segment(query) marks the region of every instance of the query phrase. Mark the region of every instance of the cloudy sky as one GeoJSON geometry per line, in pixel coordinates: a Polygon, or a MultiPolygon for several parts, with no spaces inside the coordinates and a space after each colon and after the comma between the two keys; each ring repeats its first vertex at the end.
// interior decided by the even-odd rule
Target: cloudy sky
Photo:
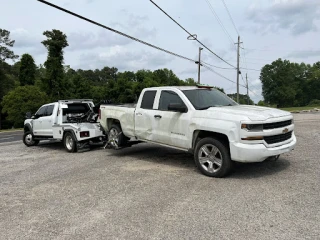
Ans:
{"type": "MultiPolygon", "coordinates": [[[[130,70],[168,68],[173,70],[182,80],[191,77],[197,80],[197,65],[151,48],[54,9],[35,0],[2,0],[0,20],[2,28],[10,31],[12,39],[17,40],[13,49],[16,54],[30,53],[35,59],[37,64],[41,64],[45,61],[47,53],[45,47],[40,43],[44,39],[43,32],[47,30],[58,29],[64,32],[68,38],[69,46],[65,50],[65,63],[73,68],[92,69],[100,68],[104,66],[117,67],[119,71],[130,70]]],[[[320,0],[224,0],[243,42],[241,53],[241,67],[254,70],[242,69],[243,77],[248,73],[250,96],[256,102],[261,99],[261,84],[259,79],[260,69],[265,65],[279,58],[285,58],[295,62],[313,63],[320,60],[320,0]]],[[[48,1],[108,26],[165,49],[193,59],[197,59],[199,45],[194,41],[187,40],[188,35],[161,12],[148,0],[50,0],[48,1]]],[[[222,0],[153,0],[192,34],[197,34],[199,40],[232,65],[236,67],[236,49],[233,43],[237,41],[237,34],[222,0]]],[[[203,68],[201,72],[201,82],[207,84],[223,87],[227,93],[236,93],[236,84],[229,81],[203,68]]],[[[232,81],[236,81],[236,71],[232,69],[220,69],[230,67],[206,50],[202,50],[202,61],[221,68],[212,68],[232,81]]],[[[240,93],[246,93],[246,88],[240,87],[240,93]]],[[[244,85],[244,80],[240,78],[240,84],[244,85]]]]}

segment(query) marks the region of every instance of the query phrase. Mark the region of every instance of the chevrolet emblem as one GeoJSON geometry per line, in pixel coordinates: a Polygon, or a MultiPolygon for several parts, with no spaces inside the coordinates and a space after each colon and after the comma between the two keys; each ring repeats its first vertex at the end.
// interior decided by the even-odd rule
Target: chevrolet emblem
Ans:
{"type": "Polygon", "coordinates": [[[281,132],[284,134],[288,132],[289,131],[288,128],[286,128],[281,132]]]}

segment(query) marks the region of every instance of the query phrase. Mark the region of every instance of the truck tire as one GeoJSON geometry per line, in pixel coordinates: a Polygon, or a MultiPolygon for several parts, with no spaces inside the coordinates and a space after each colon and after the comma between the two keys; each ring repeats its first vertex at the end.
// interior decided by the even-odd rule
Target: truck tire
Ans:
{"type": "Polygon", "coordinates": [[[203,174],[207,176],[219,178],[223,177],[229,173],[232,168],[233,163],[230,156],[229,149],[220,141],[214,138],[209,137],[202,139],[197,143],[196,148],[194,154],[195,163],[197,167],[203,174]]]}
{"type": "Polygon", "coordinates": [[[32,146],[36,146],[39,142],[39,140],[34,140],[34,136],[32,132],[30,131],[28,131],[24,133],[23,138],[23,143],[28,147],[32,146]]]}
{"type": "Polygon", "coordinates": [[[63,142],[65,149],[69,152],[77,152],[77,144],[76,140],[74,136],[75,135],[70,132],[66,132],[64,135],[63,142]]]}
{"type": "Polygon", "coordinates": [[[121,127],[117,124],[113,124],[110,129],[108,133],[108,140],[111,146],[116,147],[121,147],[125,145],[127,141],[127,139],[122,132],[122,131],[121,127]],[[122,134],[119,134],[120,133],[122,134]]]}

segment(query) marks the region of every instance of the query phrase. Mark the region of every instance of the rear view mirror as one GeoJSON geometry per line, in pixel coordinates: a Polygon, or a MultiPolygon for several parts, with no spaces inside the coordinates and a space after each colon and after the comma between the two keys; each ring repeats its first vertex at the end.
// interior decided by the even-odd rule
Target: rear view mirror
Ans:
{"type": "Polygon", "coordinates": [[[27,112],[25,116],[26,119],[30,119],[32,116],[31,112],[27,112]]]}
{"type": "Polygon", "coordinates": [[[170,103],[168,107],[168,110],[171,111],[179,112],[184,113],[188,111],[187,107],[183,104],[179,103],[170,103]]]}

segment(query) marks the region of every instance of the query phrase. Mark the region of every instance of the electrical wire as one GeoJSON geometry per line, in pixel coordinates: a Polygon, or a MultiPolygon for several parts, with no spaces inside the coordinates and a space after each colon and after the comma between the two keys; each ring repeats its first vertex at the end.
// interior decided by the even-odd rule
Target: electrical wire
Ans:
{"type": "Polygon", "coordinates": [[[222,0],[223,3],[225,7],[226,11],[227,11],[231,21],[239,37],[239,35],[240,35],[237,29],[232,17],[228,8],[224,0],[222,0]]]}
{"type": "MultiPolygon", "coordinates": [[[[228,78],[217,72],[211,68],[205,65],[202,66],[204,67],[210,71],[223,78],[228,81],[236,84],[236,82],[228,78]]],[[[244,85],[240,84],[239,83],[240,86],[245,87],[244,85]]]]}
{"type": "Polygon", "coordinates": [[[203,64],[213,67],[221,69],[232,70],[236,70],[233,68],[227,68],[213,65],[203,61],[201,61],[201,64],[203,64]]]}
{"type": "Polygon", "coordinates": [[[43,0],[36,0],[38,1],[45,4],[62,11],[74,16],[91,23],[98,26],[106,29],[113,32],[143,44],[153,48],[180,58],[183,59],[196,63],[196,61],[192,59],[175,53],[156,46],[154,45],[139,39],[126,34],[114,29],[99,23],[87,18],[75,13],[63,8],[43,0]]]}
{"type": "Polygon", "coordinates": [[[207,3],[212,13],[217,20],[219,24],[223,30],[225,34],[226,34],[230,41],[233,46],[234,46],[234,42],[232,38],[224,26],[222,22],[218,16],[209,0],[206,0],[207,3]]]}
{"type": "Polygon", "coordinates": [[[152,3],[161,11],[174,22],[189,35],[189,37],[191,36],[195,40],[201,45],[205,48],[210,52],[213,54],[222,61],[229,65],[230,66],[234,68],[236,68],[236,67],[232,65],[225,60],[219,56],[206,46],[199,40],[193,35],[195,34],[192,34],[183,27],[167,13],[159,6],[153,1],[151,0],[149,1],[152,3]]]}

